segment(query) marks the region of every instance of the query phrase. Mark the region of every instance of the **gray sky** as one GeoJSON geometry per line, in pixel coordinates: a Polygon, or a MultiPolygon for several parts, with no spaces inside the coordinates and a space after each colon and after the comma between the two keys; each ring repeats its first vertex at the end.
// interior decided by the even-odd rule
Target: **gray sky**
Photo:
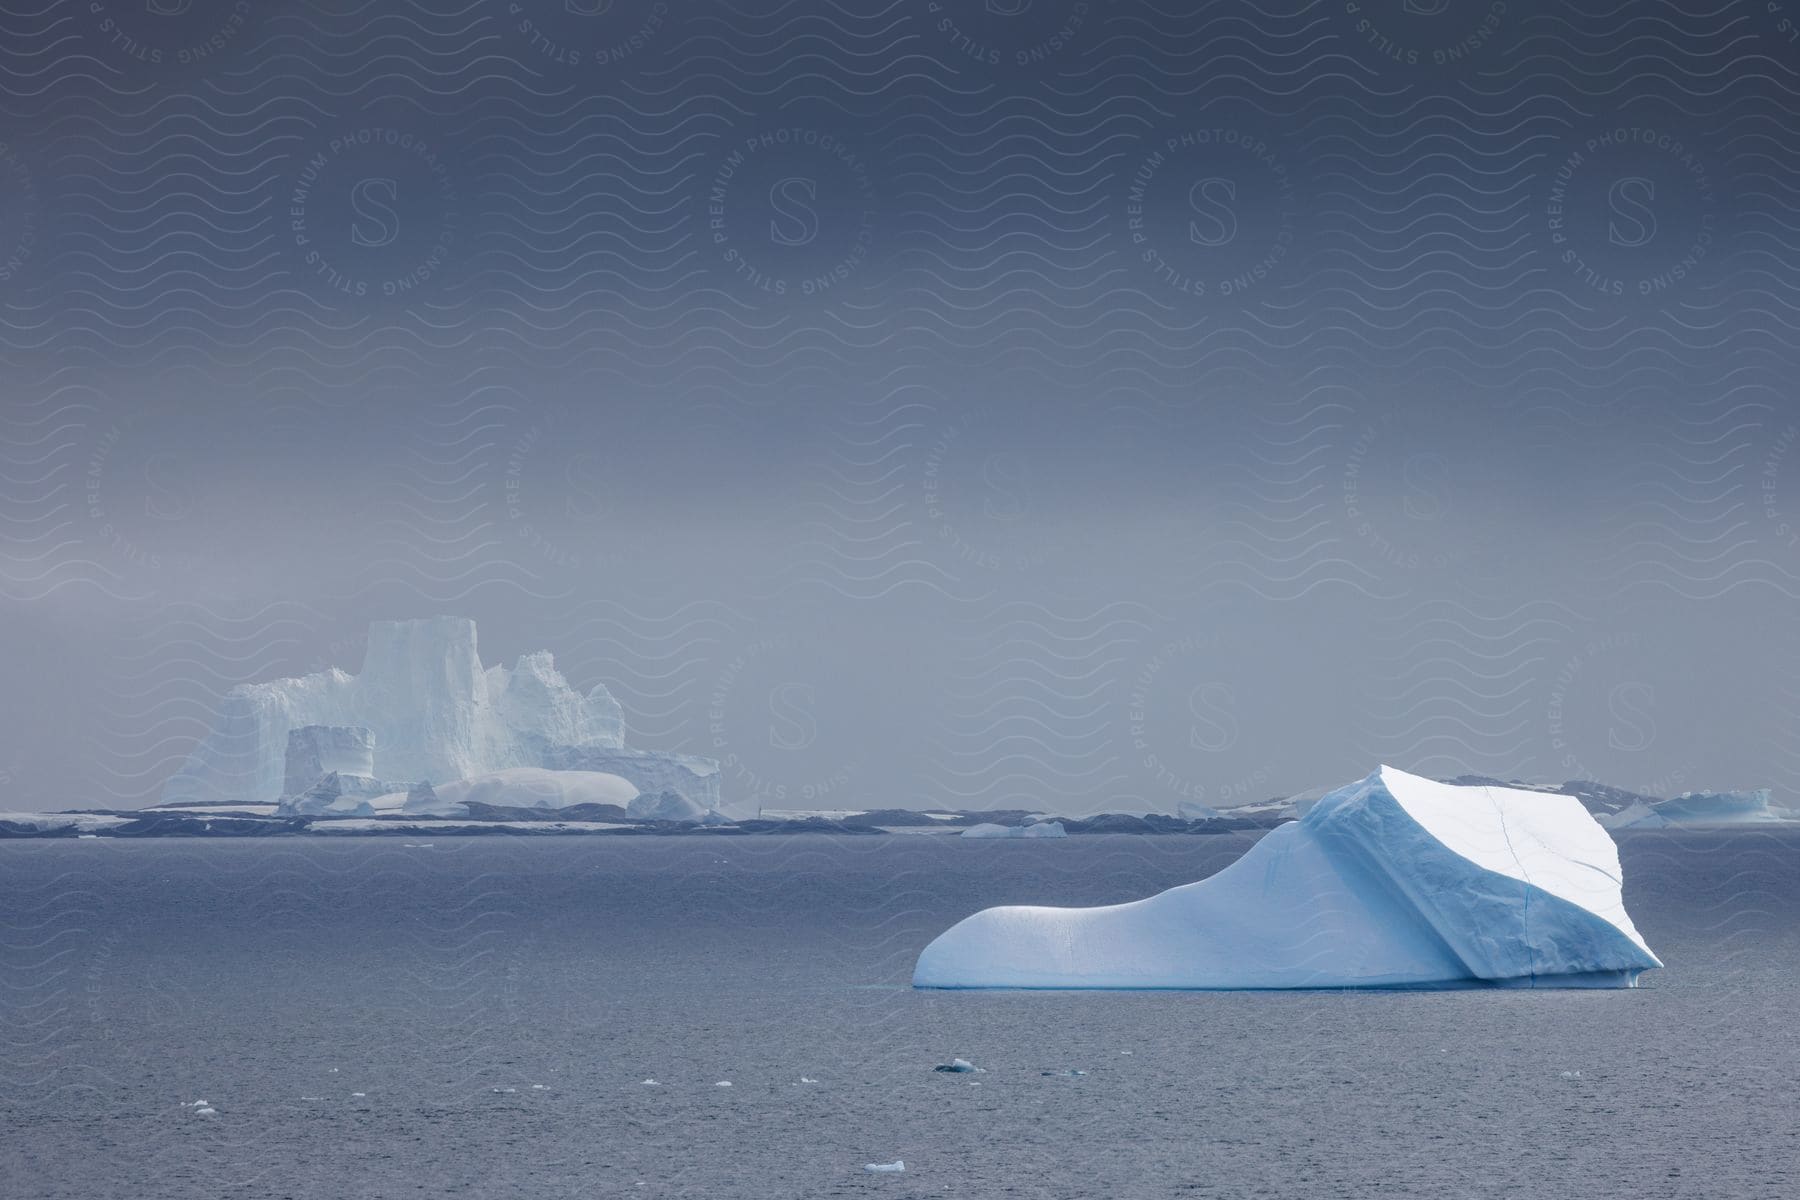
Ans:
{"type": "Polygon", "coordinates": [[[1594,779],[1648,791],[1800,783],[1795,605],[1800,569],[1800,415],[1793,398],[1798,175],[1790,120],[1797,74],[1777,14],[1557,5],[1208,6],[1198,15],[1128,4],[746,6],[415,4],[402,8],[197,1],[164,14],[122,4],[0,19],[0,654],[0,760],[10,808],[150,802],[232,683],[358,662],[369,619],[452,612],[477,617],[488,661],[547,647],[575,684],[612,686],[637,744],[721,756],[731,800],[1094,810],[1235,802],[1359,777],[1380,760],[1427,773],[1594,779]]]}

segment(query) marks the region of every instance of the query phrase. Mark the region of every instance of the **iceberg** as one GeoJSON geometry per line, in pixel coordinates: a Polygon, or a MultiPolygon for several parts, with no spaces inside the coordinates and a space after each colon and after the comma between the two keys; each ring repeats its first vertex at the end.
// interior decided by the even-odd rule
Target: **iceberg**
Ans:
{"type": "Polygon", "coordinates": [[[1788,810],[1772,805],[1770,789],[1688,792],[1658,802],[1651,806],[1655,814],[1668,824],[1690,826],[1749,824],[1791,820],[1793,816],[1788,810]]]}
{"type": "Polygon", "coordinates": [[[1660,966],[1624,910],[1618,850],[1606,832],[1574,797],[1498,787],[1447,785],[1383,766],[1366,779],[1326,794],[1299,820],[1279,825],[1224,871],[1135,902],[1097,908],[999,907],[975,913],[932,941],[917,960],[913,986],[925,988],[1131,988],[1254,989],[1377,987],[1628,987],[1644,970],[1660,966]]]}
{"type": "Polygon", "coordinates": [[[373,738],[370,729],[359,726],[306,725],[289,730],[285,749],[283,794],[291,796],[305,792],[323,777],[333,773],[349,776],[372,777],[374,759],[373,738]]]}
{"type": "Polygon", "coordinates": [[[342,772],[334,770],[316,779],[311,786],[296,794],[284,796],[275,811],[278,816],[322,815],[337,816],[370,816],[377,810],[373,801],[390,793],[393,786],[365,775],[342,772]]]}
{"type": "Polygon", "coordinates": [[[1030,839],[1067,837],[1067,831],[1060,822],[1050,821],[1017,826],[1009,826],[992,823],[981,823],[965,828],[959,836],[966,839],[1030,839]]]}
{"type": "Polygon", "coordinates": [[[480,664],[474,621],[457,617],[372,622],[361,672],[354,675],[340,669],[234,687],[224,698],[215,722],[163,789],[163,803],[266,802],[302,795],[325,775],[393,780],[401,791],[422,780],[438,786],[518,768],[591,772],[622,777],[638,791],[676,791],[709,809],[719,805],[719,770],[715,760],[626,747],[622,708],[602,683],[583,694],[570,686],[547,651],[523,654],[511,668],[480,664]]]}

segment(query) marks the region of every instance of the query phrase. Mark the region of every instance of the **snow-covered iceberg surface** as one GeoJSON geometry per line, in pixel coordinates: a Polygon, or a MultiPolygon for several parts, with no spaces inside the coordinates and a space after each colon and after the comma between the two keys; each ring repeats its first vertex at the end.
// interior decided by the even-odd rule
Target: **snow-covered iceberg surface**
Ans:
{"type": "Polygon", "coordinates": [[[1384,766],[1362,782],[1331,791],[1300,819],[1274,828],[1234,864],[1207,879],[1134,902],[1101,908],[999,907],[976,913],[937,938],[919,956],[913,985],[942,988],[1172,988],[1217,989],[1447,986],[1632,987],[1643,970],[1661,965],[1634,927],[1623,905],[1618,853],[1611,839],[1575,798],[1552,793],[1443,784],[1384,766]]]}

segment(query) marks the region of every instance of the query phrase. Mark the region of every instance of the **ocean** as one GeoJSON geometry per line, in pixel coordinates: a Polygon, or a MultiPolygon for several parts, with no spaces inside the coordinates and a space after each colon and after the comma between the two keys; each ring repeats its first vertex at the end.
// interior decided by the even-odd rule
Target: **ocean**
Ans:
{"type": "Polygon", "coordinates": [[[995,902],[1094,904],[1134,898],[1211,873],[1244,852],[1247,834],[979,842],[928,836],[649,837],[0,841],[0,1198],[375,1197],[1377,1197],[1800,1196],[1800,833],[1753,830],[1621,834],[1628,909],[1666,965],[1636,990],[1226,993],[915,992],[907,984],[917,951],[956,919],[995,902]],[[931,1070],[956,1056],[984,1069],[959,1075],[931,1070]],[[868,1174],[864,1164],[898,1161],[903,1173],[868,1174]]]}

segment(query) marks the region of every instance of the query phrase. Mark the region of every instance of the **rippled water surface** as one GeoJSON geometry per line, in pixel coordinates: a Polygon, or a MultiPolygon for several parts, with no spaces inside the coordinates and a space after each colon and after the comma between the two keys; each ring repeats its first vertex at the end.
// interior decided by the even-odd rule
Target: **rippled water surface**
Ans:
{"type": "Polygon", "coordinates": [[[664,838],[34,842],[0,842],[0,1197],[821,1196],[1133,1197],[1800,1196],[1800,836],[1751,831],[1624,836],[1628,907],[1667,966],[1634,992],[940,993],[907,988],[913,958],[930,937],[976,908],[999,902],[1100,903],[1132,898],[1218,870],[1249,845],[1244,837],[1085,837],[1056,842],[973,842],[927,837],[664,838]],[[986,1068],[976,1075],[933,1073],[954,1055],[986,1068]],[[865,1175],[863,1164],[900,1159],[904,1174],[865,1175]]]}

